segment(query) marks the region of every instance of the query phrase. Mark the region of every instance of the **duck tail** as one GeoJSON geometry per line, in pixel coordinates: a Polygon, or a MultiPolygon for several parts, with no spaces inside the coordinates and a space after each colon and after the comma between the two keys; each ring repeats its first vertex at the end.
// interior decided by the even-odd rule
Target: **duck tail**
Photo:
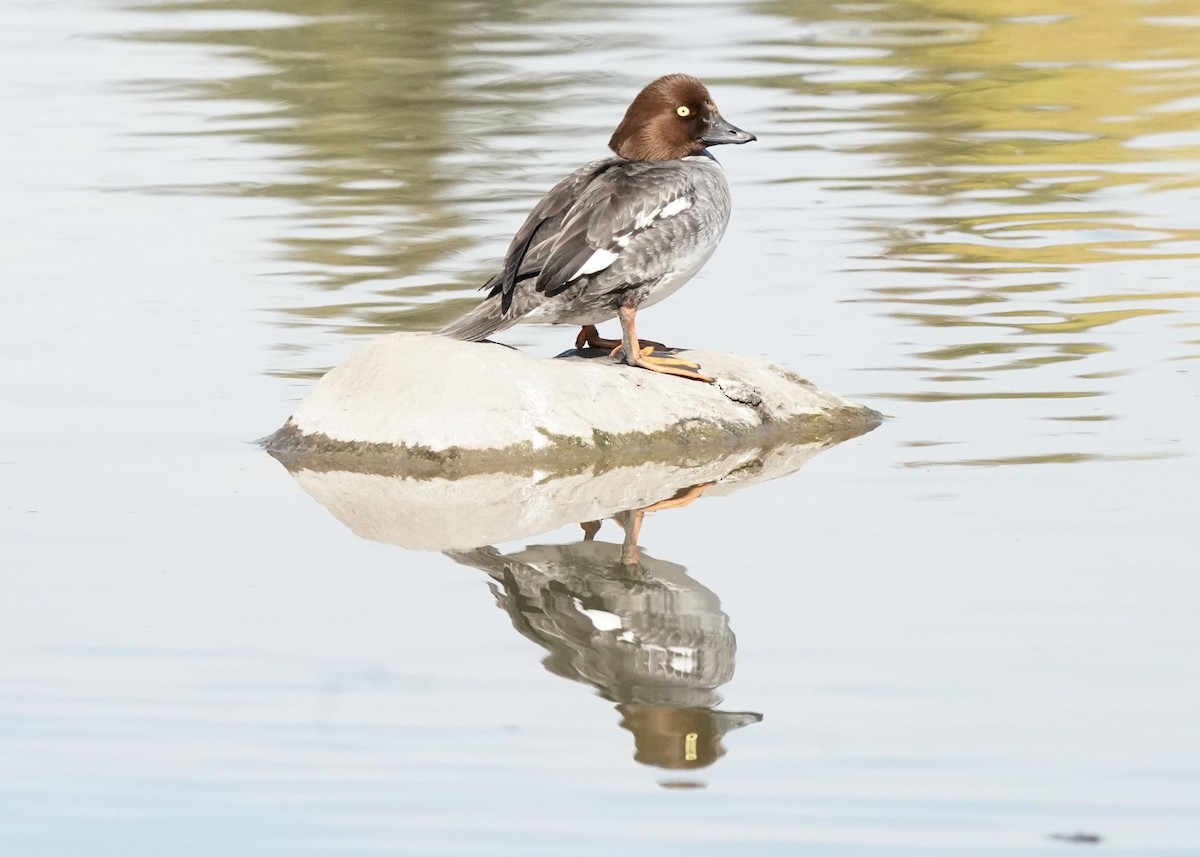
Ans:
{"type": "Polygon", "coordinates": [[[509,327],[517,321],[514,317],[505,318],[499,298],[486,298],[475,308],[437,331],[438,334],[465,341],[481,341],[494,333],[509,327]]]}

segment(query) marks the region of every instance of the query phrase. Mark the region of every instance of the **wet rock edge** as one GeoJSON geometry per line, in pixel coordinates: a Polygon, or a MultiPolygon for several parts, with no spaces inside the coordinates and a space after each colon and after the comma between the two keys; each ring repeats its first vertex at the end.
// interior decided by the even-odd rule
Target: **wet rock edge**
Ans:
{"type": "Polygon", "coordinates": [[[591,438],[562,435],[540,430],[549,444],[537,449],[528,441],[499,448],[466,448],[454,446],[437,450],[419,444],[366,442],[333,439],[322,433],[304,433],[290,417],[280,429],[261,441],[263,447],[289,469],[340,470],[421,478],[457,479],[481,474],[498,473],[550,477],[581,472],[590,468],[597,472],[649,462],[657,462],[688,466],[740,449],[770,449],[784,445],[816,443],[832,445],[869,432],[882,422],[883,415],[862,405],[847,402],[816,413],[766,421],[752,427],[740,422],[685,419],[657,431],[614,434],[594,429],[591,438]]]}

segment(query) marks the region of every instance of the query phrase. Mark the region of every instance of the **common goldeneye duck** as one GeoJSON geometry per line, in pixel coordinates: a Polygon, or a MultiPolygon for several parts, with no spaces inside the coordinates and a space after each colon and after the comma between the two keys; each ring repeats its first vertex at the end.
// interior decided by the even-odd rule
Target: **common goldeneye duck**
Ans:
{"type": "Polygon", "coordinates": [[[725,121],[705,86],[695,77],[674,73],[650,83],[636,96],[608,143],[616,156],[590,162],[564,178],[539,201],[511,241],[501,270],[483,285],[488,293],[480,305],[438,332],[462,340],[479,341],[518,322],[557,323],[583,326],[575,345],[609,348],[625,364],[708,382],[714,380],[699,373],[697,364],[653,353],[664,346],[639,342],[635,327],[636,309],[662,301],[694,276],[712,255],[726,228],[731,212],[730,191],[721,167],[707,149],[712,145],[749,143],[757,138],[725,121]],[[594,325],[618,317],[623,335],[620,342],[600,338],[594,325]]]}

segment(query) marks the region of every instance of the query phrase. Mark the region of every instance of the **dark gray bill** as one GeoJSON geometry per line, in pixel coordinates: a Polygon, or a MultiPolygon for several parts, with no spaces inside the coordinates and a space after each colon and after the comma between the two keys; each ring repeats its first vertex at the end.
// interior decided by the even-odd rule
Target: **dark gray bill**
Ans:
{"type": "Polygon", "coordinates": [[[732,144],[740,144],[756,140],[756,136],[740,129],[726,121],[719,113],[713,113],[710,119],[708,127],[700,139],[707,145],[732,144]]]}

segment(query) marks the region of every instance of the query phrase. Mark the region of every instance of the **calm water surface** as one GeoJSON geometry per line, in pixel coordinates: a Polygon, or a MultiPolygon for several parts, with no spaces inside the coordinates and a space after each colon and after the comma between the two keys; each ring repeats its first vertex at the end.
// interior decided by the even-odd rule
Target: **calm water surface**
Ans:
{"type": "MultiPolygon", "coordinates": [[[[1200,499],[1200,13],[1184,0],[666,3],[160,2],[10,0],[0,44],[3,311],[0,325],[0,852],[6,855],[589,854],[1059,854],[1091,848],[1119,855],[1200,854],[1200,499]],[[371,334],[432,329],[469,306],[531,202],[562,174],[598,154],[634,91],[672,70],[701,75],[730,120],[760,135],[757,144],[719,152],[735,192],[735,216],[722,248],[695,283],[643,317],[655,338],[765,355],[891,416],[881,428],[817,456],[796,473],[645,516],[639,574],[622,567],[627,514],[587,541],[578,525],[446,554],[387,545],[387,509],[368,533],[345,525],[252,443],[278,426],[321,374],[371,334]],[[630,616],[660,636],[655,663],[634,662],[604,634],[630,616]]],[[[519,327],[504,341],[546,355],[564,349],[569,331],[519,327]]]]}

